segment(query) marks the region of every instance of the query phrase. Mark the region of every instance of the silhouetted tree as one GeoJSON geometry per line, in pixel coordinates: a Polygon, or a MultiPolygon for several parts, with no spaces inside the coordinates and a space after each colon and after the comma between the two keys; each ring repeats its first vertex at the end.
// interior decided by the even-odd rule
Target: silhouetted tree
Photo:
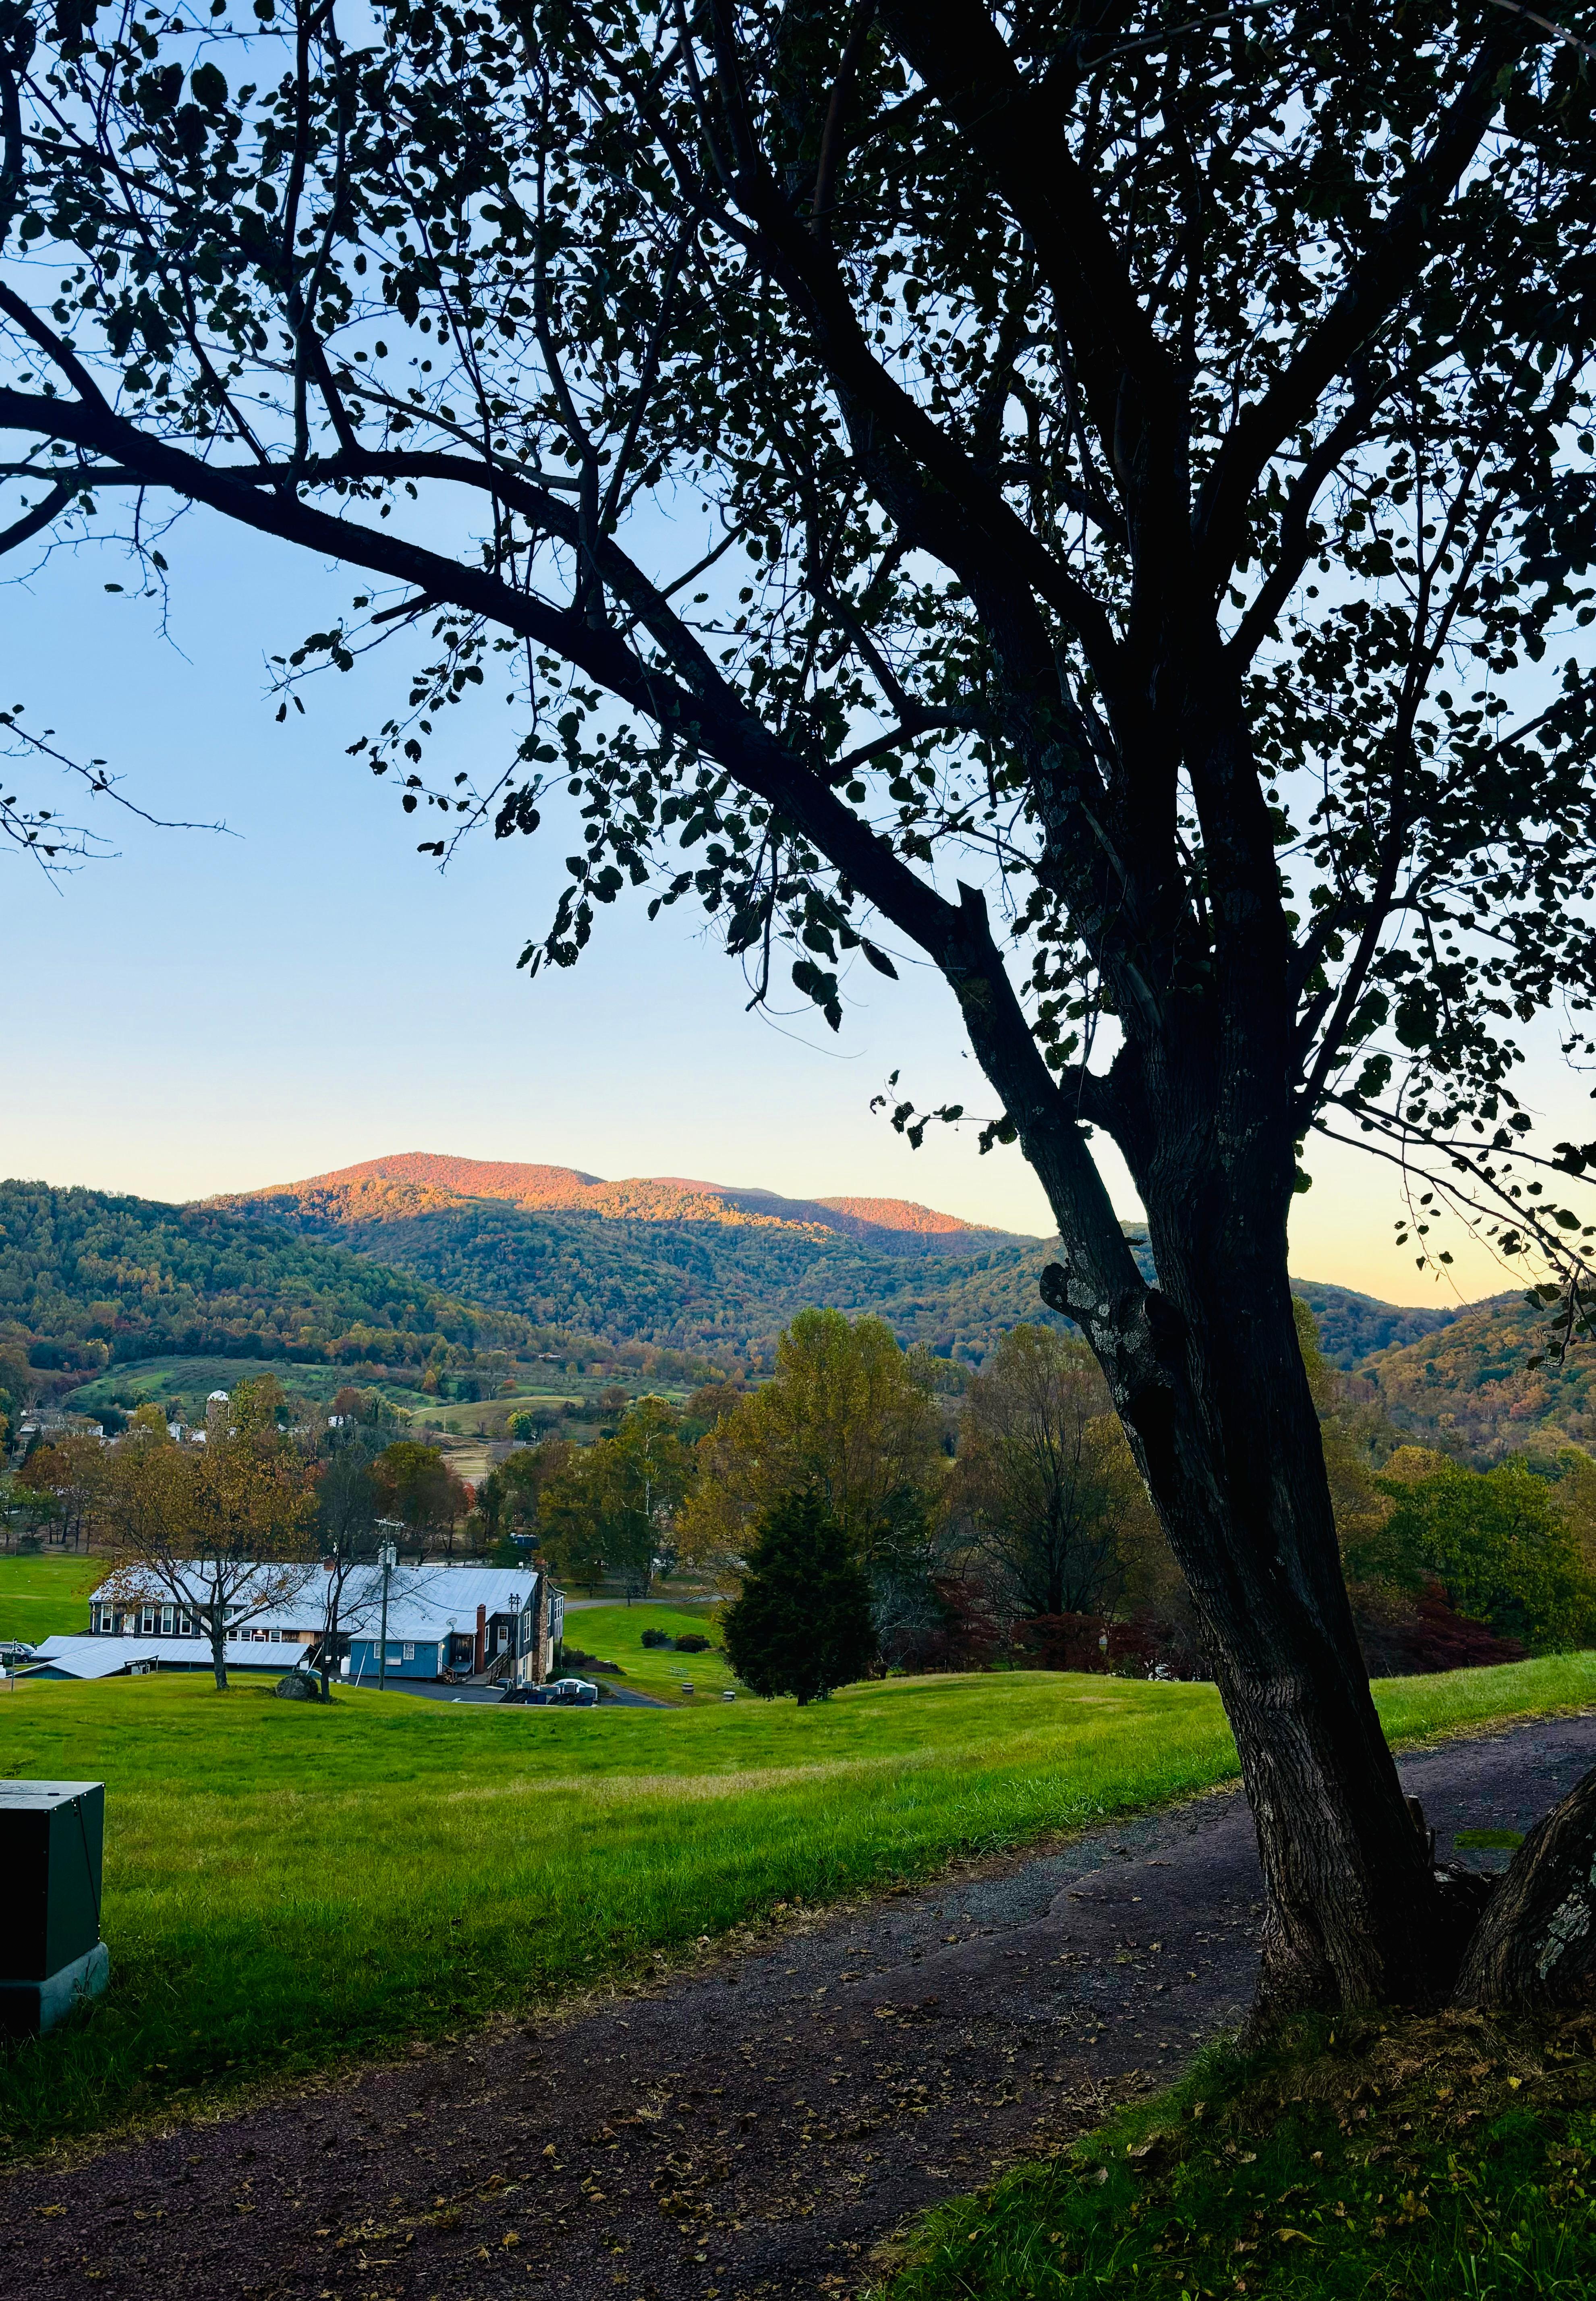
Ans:
{"type": "MultiPolygon", "coordinates": [[[[1592,546],[1589,369],[1596,273],[1587,48],[1540,9],[1474,0],[1453,11],[1090,1],[999,13],[975,0],[690,0],[679,11],[398,0],[374,16],[307,0],[164,19],[67,0],[48,16],[13,6],[0,29],[0,230],[29,252],[0,278],[13,552],[120,531],[138,588],[164,582],[158,506],[191,505],[357,573],[349,613],[283,653],[281,712],[313,675],[397,638],[408,652],[397,704],[353,749],[397,784],[439,858],[477,819],[509,837],[555,816],[570,883],[526,962],[571,964],[624,889],[706,905],[766,1000],[784,951],[792,991],[835,1026],[853,965],[894,974],[893,942],[940,971],[997,1106],[982,1140],[1018,1141],[1047,1192],[1063,1244],[1043,1289],[1092,1346],[1199,1611],[1258,1821],[1267,1904],[1262,1987],[1283,2004],[1425,1996],[1442,1981],[1441,1889],[1409,1819],[1362,1669],[1286,1280],[1286,1219],[1316,1129],[1378,1150],[1407,1176],[1415,1251],[1430,1260],[1435,1206],[1461,1196],[1561,1286],[1567,1337],[1591,1270],[1565,1184],[1596,1145],[1529,1155],[1512,1080],[1534,1017],[1567,998],[1579,1049],[1595,983],[1596,758],[1582,626],[1592,546]],[[497,682],[515,733],[480,786],[428,771],[448,707],[497,682]],[[1147,1211],[1157,1284],[1137,1267],[1093,1154],[1097,1136],[1118,1146],[1147,1211]]],[[[892,1117],[917,1142],[929,1119],[902,1098],[892,1117]]]]}

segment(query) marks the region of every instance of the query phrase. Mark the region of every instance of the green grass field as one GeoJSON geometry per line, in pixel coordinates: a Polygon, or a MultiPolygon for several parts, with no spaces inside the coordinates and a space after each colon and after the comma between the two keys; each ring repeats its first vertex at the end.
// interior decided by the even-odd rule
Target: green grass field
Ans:
{"type": "MultiPolygon", "coordinates": [[[[570,1611],[565,1620],[565,1644],[621,1664],[624,1677],[610,1682],[686,1707],[720,1704],[723,1690],[737,1688],[737,1682],[721,1653],[685,1653],[643,1647],[640,1638],[645,1628],[661,1628],[673,1637],[694,1632],[718,1642],[711,1604],[688,1609],[651,1601],[629,1607],[623,1604],[570,1611]],[[681,1693],[684,1682],[695,1688],[690,1697],[681,1693]]],[[[739,1691],[740,1701],[751,1698],[739,1691]]]]}
{"type": "Polygon", "coordinates": [[[32,1645],[53,1635],[85,1634],[88,1627],[88,1594],[106,1576],[106,1561],[82,1556],[0,1556],[0,1639],[23,1639],[32,1645]]]}
{"type": "MultiPolygon", "coordinates": [[[[13,2048],[0,2068],[0,2131],[13,2150],[328,2065],[550,2000],[798,1900],[814,1904],[1232,1779],[1235,1753],[1212,1688],[1019,1672],[863,1685],[800,1712],[791,1703],[575,1711],[423,1703],[402,1694],[347,1696],[329,1708],[274,1701],[267,1686],[242,1683],[221,1697],[200,1677],[23,1684],[0,1701],[0,1776],[104,1780],[108,1787],[104,1925],[114,1975],[108,1996],[54,2037],[13,2048]]],[[[1596,1655],[1387,1683],[1378,1694],[1388,1732],[1408,1739],[1596,1701],[1596,1655]]]]}

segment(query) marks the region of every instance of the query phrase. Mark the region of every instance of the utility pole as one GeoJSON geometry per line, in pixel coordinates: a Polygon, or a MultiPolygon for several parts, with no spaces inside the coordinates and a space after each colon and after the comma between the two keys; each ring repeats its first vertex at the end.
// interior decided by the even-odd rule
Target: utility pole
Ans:
{"type": "Polygon", "coordinates": [[[379,1666],[379,1690],[385,1690],[389,1588],[391,1574],[397,1561],[397,1551],[391,1540],[385,1540],[380,1548],[379,1560],[382,1571],[381,1620],[379,1666]]]}

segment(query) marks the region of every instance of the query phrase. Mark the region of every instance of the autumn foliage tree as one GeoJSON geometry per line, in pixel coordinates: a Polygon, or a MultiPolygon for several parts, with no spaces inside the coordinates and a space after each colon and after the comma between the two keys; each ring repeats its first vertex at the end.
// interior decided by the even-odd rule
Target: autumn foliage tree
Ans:
{"type": "Polygon", "coordinates": [[[121,1610],[163,1604],[193,1618],[210,1644],[216,1686],[227,1690],[226,1643],[257,1617],[298,1595],[314,1571],[316,1506],[313,1480],[293,1433],[280,1418],[282,1393],[272,1376],[238,1383],[230,1398],[213,1402],[204,1443],[172,1440],[158,1412],[141,1409],[108,1463],[102,1503],[114,1560],[107,1586],[112,1602],[121,1610]]]}
{"type": "Polygon", "coordinates": [[[818,1494],[864,1566],[890,1564],[900,1551],[918,1549],[940,1485],[940,1421],[925,1368],[902,1350],[886,1321],[870,1316],[851,1321],[839,1310],[813,1309],[799,1312],[778,1340],[773,1378],[749,1393],[728,1400],[698,1449],[698,1480],[681,1518],[680,1540],[683,1554],[736,1571],[758,1525],[782,1497],[812,1491],[818,1494]]]}
{"type": "Polygon", "coordinates": [[[1031,1615],[1094,1614],[1113,1609],[1126,1590],[1132,1554],[1152,1531],[1148,1501],[1098,1364],[1087,1346],[1052,1329],[1023,1323],[1004,1335],[965,1391],[949,1510],[964,1522],[977,1551],[1007,1586],[1019,1611],[1031,1615]]]}
{"type": "Polygon", "coordinates": [[[665,1401],[648,1394],[628,1405],[614,1432],[584,1449],[563,1446],[563,1461],[543,1485],[536,1519],[549,1569],[580,1583],[594,1585],[613,1575],[620,1578],[629,1599],[645,1597],[662,1561],[674,1555],[676,1519],[692,1482],[692,1460],[680,1435],[680,1418],[665,1401]]]}
{"type": "Polygon", "coordinates": [[[449,1466],[440,1448],[409,1439],[396,1439],[375,1456],[369,1472],[376,1490],[380,1517],[402,1524],[408,1535],[422,1548],[442,1538],[452,1553],[455,1531],[471,1506],[464,1485],[449,1466]]]}
{"type": "Polygon", "coordinates": [[[87,1433],[69,1433],[61,1438],[32,1449],[24,1466],[23,1479],[29,1489],[54,1497],[62,1538],[76,1547],[86,1544],[93,1532],[104,1485],[105,1459],[101,1440],[87,1433]]]}
{"type": "MultiPolygon", "coordinates": [[[[558,825],[569,884],[524,957],[570,965],[621,894],[706,906],[763,1000],[785,993],[837,1025],[854,970],[913,952],[946,980],[990,1097],[984,1140],[1017,1141],[1046,1191],[1063,1244],[1045,1292],[1086,1335],[1198,1607],[1258,1824],[1266,1897],[1262,1988],[1274,2005],[1423,1996],[1447,1985],[1439,1881],[1408,1813],[1362,1669],[1286,1279],[1286,1217],[1316,1132],[1373,1148],[1407,1181],[1415,1252],[1443,1253],[1436,1209],[1458,1202],[1560,1291],[1564,1340],[1587,1310],[1590,1268],[1572,1186],[1596,1145],[1534,1146],[1514,1084],[1533,1017],[1564,1000],[1584,1045],[1596,961],[1585,913],[1596,849],[1587,567],[1593,550],[1588,370],[1596,302],[1586,15],[1474,0],[1440,10],[907,0],[694,0],[677,10],[397,0],[373,17],[316,0],[144,16],[68,0],[47,19],[13,4],[0,33],[0,229],[28,257],[0,279],[12,553],[119,534],[135,589],[166,581],[158,506],[193,506],[352,574],[348,612],[282,651],[280,710],[382,640],[404,651],[393,707],[357,745],[440,856],[477,819],[507,837],[558,825]],[[442,734],[452,704],[505,695],[512,733],[479,783],[442,734]],[[1113,1142],[1146,1206],[1157,1284],[1137,1268],[1093,1153],[1113,1142]]],[[[915,1140],[930,1119],[904,1094],[891,1116],[915,1140]]]]}

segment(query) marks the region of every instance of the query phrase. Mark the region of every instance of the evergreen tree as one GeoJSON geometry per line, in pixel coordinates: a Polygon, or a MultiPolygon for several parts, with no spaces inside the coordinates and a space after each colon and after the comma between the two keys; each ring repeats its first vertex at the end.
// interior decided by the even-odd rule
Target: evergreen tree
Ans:
{"type": "Polygon", "coordinates": [[[765,1698],[792,1693],[800,1706],[866,1674],[877,1654],[868,1580],[849,1551],[845,1534],[819,1495],[814,1490],[785,1495],[768,1510],[748,1561],[742,1593],[728,1610],[723,1623],[723,1650],[736,1674],[751,1691],[765,1698]]]}

